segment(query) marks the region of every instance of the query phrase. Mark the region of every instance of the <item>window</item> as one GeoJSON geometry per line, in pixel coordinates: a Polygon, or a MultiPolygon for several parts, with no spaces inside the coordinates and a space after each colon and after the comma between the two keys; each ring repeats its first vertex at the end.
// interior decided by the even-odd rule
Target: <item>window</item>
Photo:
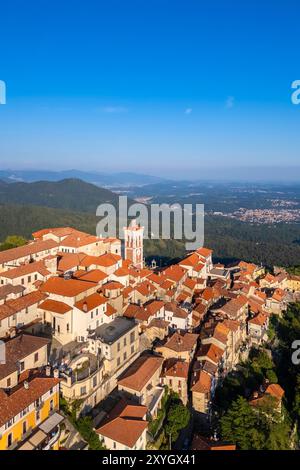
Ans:
{"type": "Polygon", "coordinates": [[[11,385],[11,378],[8,378],[7,381],[7,387],[8,389],[11,385]]]}
{"type": "Polygon", "coordinates": [[[98,316],[98,307],[96,310],[96,316],[98,316]]]}
{"type": "Polygon", "coordinates": [[[68,322],[66,326],[67,331],[68,333],[70,329],[69,324],[68,322]]]}
{"type": "Polygon", "coordinates": [[[124,346],[126,346],[127,342],[126,337],[124,339],[124,346]]]}
{"type": "Polygon", "coordinates": [[[132,345],[131,348],[131,354],[135,353],[134,352],[134,345],[132,345]]]}
{"type": "Polygon", "coordinates": [[[96,387],[97,385],[97,376],[94,376],[93,379],[93,387],[96,387]]]}
{"type": "Polygon", "coordinates": [[[13,435],[14,434],[10,433],[7,438],[7,447],[10,447],[12,445],[13,439],[13,435]]]}
{"type": "Polygon", "coordinates": [[[127,354],[126,351],[123,355],[124,362],[127,358],[127,354]]]}
{"type": "Polygon", "coordinates": [[[7,429],[12,426],[14,422],[14,418],[13,418],[7,422],[5,426],[5,429],[7,429]]]}
{"type": "Polygon", "coordinates": [[[135,332],[132,332],[130,335],[130,341],[132,344],[135,340],[135,332]]]}
{"type": "Polygon", "coordinates": [[[36,273],[34,277],[35,281],[37,280],[37,275],[36,273]]]}
{"type": "Polygon", "coordinates": [[[116,442],[113,442],[113,449],[116,449],[116,442]]]}
{"type": "Polygon", "coordinates": [[[53,411],[54,407],[54,403],[53,399],[51,399],[50,404],[50,412],[53,411]]]}
{"type": "Polygon", "coordinates": [[[28,276],[28,283],[31,283],[31,276],[28,276]]]}
{"type": "Polygon", "coordinates": [[[93,319],[93,310],[91,313],[91,319],[93,319]]]}
{"type": "Polygon", "coordinates": [[[80,388],[80,393],[81,395],[85,395],[86,393],[86,386],[84,386],[80,388]]]}
{"type": "Polygon", "coordinates": [[[37,351],[34,355],[34,362],[36,363],[39,359],[39,354],[37,351]]]}
{"type": "Polygon", "coordinates": [[[23,361],[19,362],[20,373],[21,372],[23,372],[25,368],[25,366],[24,361],[23,361]]]}
{"type": "Polygon", "coordinates": [[[119,353],[120,349],[120,344],[118,341],[117,346],[117,350],[119,353]]]}
{"type": "Polygon", "coordinates": [[[118,357],[117,360],[117,366],[121,365],[120,364],[120,357],[118,357]]]}
{"type": "Polygon", "coordinates": [[[22,431],[23,435],[27,432],[27,424],[26,419],[23,423],[22,427],[22,431]]]}

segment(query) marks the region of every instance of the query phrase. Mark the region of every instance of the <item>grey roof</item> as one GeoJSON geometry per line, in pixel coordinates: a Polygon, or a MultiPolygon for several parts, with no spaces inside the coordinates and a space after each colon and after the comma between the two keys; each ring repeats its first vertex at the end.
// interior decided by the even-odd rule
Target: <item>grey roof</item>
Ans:
{"type": "Polygon", "coordinates": [[[25,288],[24,286],[20,285],[13,286],[12,284],[7,284],[0,287],[0,298],[1,300],[6,299],[7,296],[11,294],[20,294],[24,292],[25,288]]]}
{"type": "Polygon", "coordinates": [[[95,329],[95,336],[103,342],[108,344],[112,344],[125,334],[136,326],[135,320],[122,317],[118,317],[108,324],[104,324],[95,329]]]}
{"type": "Polygon", "coordinates": [[[65,419],[63,416],[56,412],[52,415],[42,423],[39,427],[39,429],[43,431],[44,433],[48,434],[60,423],[65,419]]]}

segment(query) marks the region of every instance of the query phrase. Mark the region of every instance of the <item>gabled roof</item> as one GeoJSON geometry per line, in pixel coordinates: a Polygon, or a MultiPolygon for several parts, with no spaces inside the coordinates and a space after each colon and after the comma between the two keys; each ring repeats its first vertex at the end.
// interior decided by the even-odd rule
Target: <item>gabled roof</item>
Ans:
{"type": "Polygon", "coordinates": [[[46,295],[39,291],[33,291],[16,299],[12,299],[1,305],[0,306],[0,321],[26,308],[39,303],[47,297],[46,295]]]}
{"type": "Polygon", "coordinates": [[[51,274],[49,270],[46,267],[44,262],[42,261],[38,261],[36,262],[30,263],[16,267],[0,273],[0,277],[4,277],[10,279],[16,279],[16,278],[28,275],[35,273],[38,273],[42,275],[42,276],[46,276],[51,274]]]}
{"type": "MultiPolygon", "coordinates": [[[[133,417],[130,416],[128,417],[121,416],[117,417],[112,420],[107,422],[98,428],[96,432],[101,435],[113,440],[114,441],[122,444],[130,448],[133,448],[148,426],[148,422],[142,419],[138,419],[135,411],[133,417]]],[[[128,408],[123,412],[126,414],[133,414],[128,408]]],[[[144,407],[141,406],[142,409],[140,414],[144,412],[144,407]]]]}
{"type": "Polygon", "coordinates": [[[187,382],[189,370],[189,364],[186,362],[180,360],[174,359],[169,359],[165,361],[161,375],[163,377],[176,377],[185,379],[187,382]]]}
{"type": "Polygon", "coordinates": [[[204,357],[209,359],[216,364],[218,364],[224,353],[224,349],[219,348],[219,347],[212,343],[208,344],[203,344],[197,354],[197,357],[204,357]]]}
{"type": "MultiPolygon", "coordinates": [[[[0,363],[0,379],[2,379],[14,372],[18,370],[18,362],[20,361],[29,355],[37,351],[41,348],[49,344],[50,340],[45,338],[34,336],[21,334],[5,342],[6,361],[4,365],[0,363]]],[[[0,405],[0,411],[1,409],[1,403],[0,405]]],[[[1,410],[0,413],[1,416],[1,410]]]]}
{"type": "Polygon", "coordinates": [[[53,240],[39,240],[16,248],[13,248],[0,252],[0,265],[4,264],[17,259],[22,258],[55,248],[59,245],[53,240]]]}
{"type": "Polygon", "coordinates": [[[196,251],[201,257],[206,258],[207,258],[212,255],[213,251],[213,250],[203,247],[196,250],[196,251]]]}
{"type": "Polygon", "coordinates": [[[174,302],[169,302],[165,304],[165,311],[168,311],[173,313],[173,317],[178,318],[186,319],[188,316],[189,315],[187,311],[178,306],[176,302],[172,301],[174,302]]]}
{"type": "Polygon", "coordinates": [[[211,384],[212,380],[210,375],[204,371],[202,370],[201,370],[197,378],[193,383],[191,389],[192,392],[201,393],[209,393],[211,388],[211,384]]]}
{"type": "Polygon", "coordinates": [[[80,310],[84,312],[88,312],[96,308],[101,305],[105,304],[107,301],[107,299],[101,295],[97,293],[94,293],[75,303],[74,306],[80,310]]]}
{"type": "Polygon", "coordinates": [[[60,314],[64,314],[72,310],[72,307],[63,302],[54,300],[52,299],[47,299],[39,305],[40,309],[60,314]]]}
{"type": "Polygon", "coordinates": [[[93,270],[85,272],[84,272],[78,276],[78,279],[85,281],[94,282],[92,283],[97,283],[97,284],[107,279],[108,275],[99,269],[93,269],[93,270]]]}
{"type": "Polygon", "coordinates": [[[83,281],[75,279],[66,279],[59,277],[52,277],[45,282],[40,288],[41,291],[47,293],[54,294],[67,297],[74,297],[90,289],[95,287],[95,284],[87,281],[83,281]]]}
{"type": "Polygon", "coordinates": [[[7,394],[0,388],[0,401],[1,405],[0,414],[0,427],[17,415],[35,401],[42,396],[60,382],[59,379],[47,377],[36,377],[30,380],[28,390],[22,384],[8,394],[7,394]]]}
{"type": "Polygon", "coordinates": [[[187,333],[183,333],[175,332],[163,346],[164,347],[172,350],[176,352],[179,352],[192,351],[196,344],[199,336],[198,334],[187,333]]]}
{"type": "Polygon", "coordinates": [[[270,395],[278,399],[279,400],[281,400],[285,393],[281,386],[278,384],[269,384],[267,388],[265,392],[265,393],[270,395]]]}
{"type": "Polygon", "coordinates": [[[141,356],[134,361],[125,372],[118,380],[118,385],[140,392],[147,384],[151,379],[156,372],[161,368],[164,360],[161,357],[146,355],[145,356],[141,356]]]}

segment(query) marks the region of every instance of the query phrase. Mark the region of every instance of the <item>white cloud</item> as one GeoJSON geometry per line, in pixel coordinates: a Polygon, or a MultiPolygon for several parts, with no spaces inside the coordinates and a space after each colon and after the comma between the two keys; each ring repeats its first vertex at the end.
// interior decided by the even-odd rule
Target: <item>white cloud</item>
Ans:
{"type": "Polygon", "coordinates": [[[232,96],[228,96],[225,103],[226,108],[229,109],[233,108],[233,107],[235,103],[235,98],[232,96]]]}
{"type": "Polygon", "coordinates": [[[188,115],[191,114],[193,110],[191,109],[193,108],[186,108],[184,112],[186,112],[184,113],[188,115]]]}
{"type": "Polygon", "coordinates": [[[120,106],[107,106],[102,108],[102,111],[106,113],[115,114],[123,113],[128,111],[128,109],[124,107],[120,106]]]}

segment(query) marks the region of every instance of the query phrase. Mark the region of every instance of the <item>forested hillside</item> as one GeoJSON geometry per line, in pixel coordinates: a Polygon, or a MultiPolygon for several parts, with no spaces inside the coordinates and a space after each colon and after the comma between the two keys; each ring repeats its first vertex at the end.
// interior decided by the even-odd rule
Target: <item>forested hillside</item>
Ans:
{"type": "MultiPolygon", "coordinates": [[[[261,226],[256,226],[220,217],[207,216],[205,220],[205,244],[214,250],[215,257],[228,262],[237,259],[243,259],[271,266],[275,264],[289,266],[300,265],[300,247],[297,241],[300,237],[300,227],[289,228],[285,225],[275,227],[261,226]]],[[[8,235],[19,235],[30,238],[32,232],[45,227],[71,226],[95,235],[96,225],[99,220],[93,213],[72,211],[41,206],[29,205],[5,204],[0,206],[0,241],[4,241],[8,235]]],[[[150,257],[157,256],[166,260],[184,256],[185,251],[184,242],[175,240],[145,240],[145,255],[150,257]]]]}

